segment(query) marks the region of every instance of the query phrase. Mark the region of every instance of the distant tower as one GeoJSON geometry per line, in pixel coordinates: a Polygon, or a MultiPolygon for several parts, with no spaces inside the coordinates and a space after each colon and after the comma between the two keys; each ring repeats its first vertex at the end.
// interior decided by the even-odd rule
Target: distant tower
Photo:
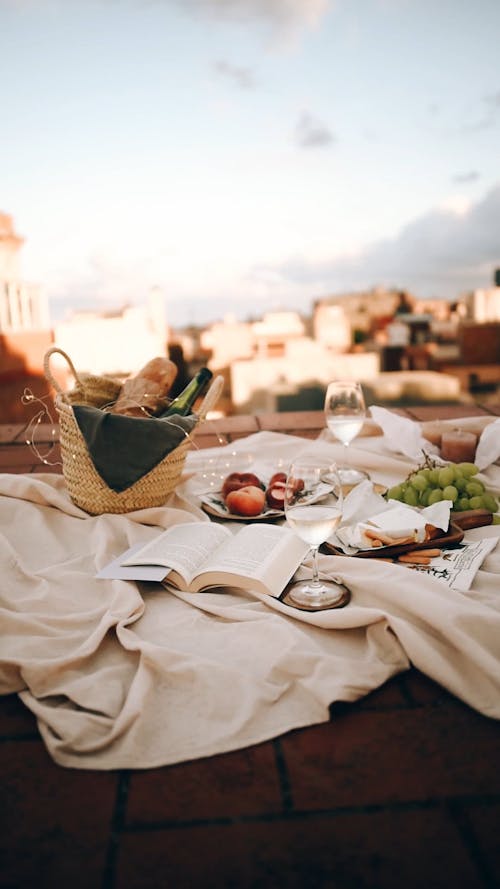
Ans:
{"type": "Polygon", "coordinates": [[[12,217],[4,213],[0,213],[0,333],[45,329],[49,327],[48,309],[46,302],[42,299],[38,287],[22,282],[20,270],[20,250],[25,240],[15,233],[12,217]]]}
{"type": "Polygon", "coordinates": [[[20,276],[19,252],[21,247],[24,242],[23,238],[14,233],[12,217],[6,214],[0,212],[0,281],[9,280],[18,280],[20,276]]]}

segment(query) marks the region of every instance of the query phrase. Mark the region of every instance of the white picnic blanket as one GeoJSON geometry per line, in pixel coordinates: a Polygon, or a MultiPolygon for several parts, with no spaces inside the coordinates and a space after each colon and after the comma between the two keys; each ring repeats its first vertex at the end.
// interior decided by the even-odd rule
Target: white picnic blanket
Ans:
{"type": "MultiPolygon", "coordinates": [[[[342,609],[311,613],[294,610],[268,597],[232,592],[190,594],[172,593],[157,585],[95,579],[95,573],[131,544],[148,541],[161,529],[175,522],[209,519],[197,506],[200,473],[180,486],[166,506],[125,515],[90,517],[70,502],[62,477],[54,474],[0,475],[0,693],[17,692],[37,718],[40,731],[51,757],[62,766],[86,769],[148,768],[237,749],[275,737],[291,729],[327,721],[331,701],[354,701],[413,664],[481,713],[500,718],[500,544],[487,556],[468,594],[453,592],[440,582],[392,564],[335,556],[321,557],[322,571],[339,574],[352,591],[352,603],[342,609]]],[[[299,450],[328,447],[333,457],[343,455],[340,445],[271,433],[258,433],[216,452],[216,457],[237,461],[239,455],[252,454],[272,467],[285,463],[299,450]]],[[[406,476],[410,462],[381,449],[380,439],[359,439],[352,450],[354,463],[368,469],[374,480],[387,484],[406,476]]],[[[188,469],[200,469],[211,456],[206,452],[194,452],[188,458],[188,469]]],[[[498,526],[468,532],[473,535],[500,537],[498,526]]]]}

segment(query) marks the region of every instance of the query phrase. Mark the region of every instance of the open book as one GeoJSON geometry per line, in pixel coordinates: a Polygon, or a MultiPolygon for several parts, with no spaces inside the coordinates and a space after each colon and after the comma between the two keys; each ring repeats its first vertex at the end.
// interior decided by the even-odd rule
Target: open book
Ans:
{"type": "Polygon", "coordinates": [[[218,587],[234,587],[279,597],[310,548],[289,528],[268,523],[248,524],[234,533],[220,524],[196,522],[175,525],[144,546],[127,551],[96,575],[103,578],[150,580],[160,580],[181,590],[196,592],[218,587]]]}

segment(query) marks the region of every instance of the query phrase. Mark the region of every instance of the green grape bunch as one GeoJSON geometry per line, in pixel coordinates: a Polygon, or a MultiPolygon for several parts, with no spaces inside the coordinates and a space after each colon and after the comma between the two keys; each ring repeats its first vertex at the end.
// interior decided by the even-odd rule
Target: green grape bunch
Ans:
{"type": "Polygon", "coordinates": [[[496,513],[499,507],[498,498],[491,492],[487,491],[482,481],[476,477],[479,471],[475,464],[467,462],[442,464],[438,465],[427,455],[425,463],[410,473],[403,482],[390,488],[385,495],[387,499],[393,499],[414,507],[426,507],[443,500],[452,501],[452,511],[459,512],[474,509],[485,509],[492,513],[496,513]]]}

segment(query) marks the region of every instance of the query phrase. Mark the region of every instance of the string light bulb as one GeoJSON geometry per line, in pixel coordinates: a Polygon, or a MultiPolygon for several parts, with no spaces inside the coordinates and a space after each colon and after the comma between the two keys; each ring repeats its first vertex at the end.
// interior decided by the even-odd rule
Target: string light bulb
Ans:
{"type": "Polygon", "coordinates": [[[36,397],[29,388],[25,388],[21,397],[21,401],[23,405],[40,405],[40,407],[28,423],[27,426],[27,437],[25,440],[38,461],[45,465],[52,466],[63,466],[60,460],[51,461],[47,459],[56,446],[56,425],[46,402],[48,396],[44,398],[36,397]],[[47,423],[51,425],[51,436],[52,440],[48,443],[48,449],[44,454],[40,449],[39,444],[36,439],[37,435],[37,429],[45,419],[47,423]]]}

